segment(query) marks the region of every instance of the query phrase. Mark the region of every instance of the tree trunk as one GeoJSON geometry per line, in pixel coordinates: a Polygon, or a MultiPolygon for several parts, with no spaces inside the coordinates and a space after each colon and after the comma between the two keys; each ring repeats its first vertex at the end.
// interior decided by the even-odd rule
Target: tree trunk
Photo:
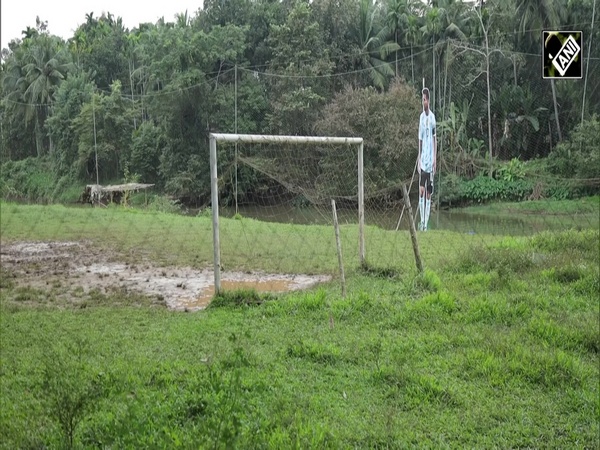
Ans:
{"type": "MultiPolygon", "coordinates": [[[[135,106],[134,92],[133,81],[133,73],[135,70],[135,64],[132,58],[129,63],[129,71],[130,85],[131,95],[132,105],[135,106]]],[[[137,130],[137,123],[135,115],[135,113],[133,119],[134,130],[137,130]]]]}
{"type": "Polygon", "coordinates": [[[492,178],[493,172],[493,158],[492,135],[491,108],[490,76],[490,66],[489,62],[490,58],[487,32],[485,32],[486,48],[486,66],[487,88],[487,103],[488,125],[489,156],[490,160],[489,177],[492,178]]]}
{"type": "MultiPolygon", "coordinates": [[[[398,50],[396,50],[395,55],[395,76],[398,77],[398,50]]],[[[398,46],[398,32],[396,29],[395,36],[395,42],[398,46]]]]}
{"type": "Polygon", "coordinates": [[[434,111],[435,105],[435,41],[434,41],[432,49],[432,60],[433,74],[433,78],[431,86],[432,86],[431,93],[431,102],[430,109],[434,111]]]}
{"type": "Polygon", "coordinates": [[[412,76],[412,80],[413,86],[415,81],[414,78],[414,60],[413,49],[413,45],[411,41],[411,66],[412,76]]]}
{"type": "Polygon", "coordinates": [[[562,140],[562,136],[559,119],[558,112],[558,107],[557,103],[555,87],[555,82],[552,78],[551,83],[552,93],[555,112],[555,116],[557,128],[558,138],[559,142],[563,141],[562,140]]]}
{"type": "Polygon", "coordinates": [[[41,129],[39,122],[39,117],[36,117],[35,124],[35,131],[36,145],[37,157],[41,157],[43,153],[43,137],[41,129]]]}

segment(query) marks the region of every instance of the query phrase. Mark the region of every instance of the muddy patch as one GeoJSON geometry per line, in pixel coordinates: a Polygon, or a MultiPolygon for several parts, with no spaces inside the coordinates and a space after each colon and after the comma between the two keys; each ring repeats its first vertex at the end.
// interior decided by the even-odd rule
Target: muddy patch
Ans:
{"type": "MultiPolygon", "coordinates": [[[[10,274],[12,282],[20,289],[51,290],[53,296],[72,303],[83,302],[86,296],[100,293],[108,295],[115,292],[132,292],[153,298],[171,309],[183,311],[196,311],[208,306],[214,294],[214,275],[212,270],[186,267],[157,267],[146,261],[135,264],[119,262],[118,255],[96,250],[87,242],[22,242],[1,246],[0,253],[3,275],[10,274]]],[[[253,289],[259,292],[277,293],[305,289],[330,280],[329,276],[287,275],[262,273],[222,272],[221,277],[222,290],[253,289]]]]}

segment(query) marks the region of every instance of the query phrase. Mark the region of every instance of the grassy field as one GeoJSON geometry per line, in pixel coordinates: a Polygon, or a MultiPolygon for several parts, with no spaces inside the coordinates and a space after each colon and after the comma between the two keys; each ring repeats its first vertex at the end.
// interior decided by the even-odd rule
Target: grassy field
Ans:
{"type": "MultiPolygon", "coordinates": [[[[418,236],[427,272],[417,275],[409,235],[367,228],[368,271],[358,267],[356,255],[357,230],[350,225],[342,230],[349,296],[342,298],[337,280],[306,292],[264,297],[250,291],[226,292],[204,311],[189,313],[174,312],[136,295],[119,292],[86,303],[86,308],[51,303],[40,286],[32,303],[9,269],[2,267],[0,315],[0,448],[525,448],[598,448],[600,414],[599,231],[594,229],[538,234],[532,237],[473,236],[436,230],[418,236]]],[[[1,242],[85,240],[92,250],[126,262],[149,261],[166,265],[206,267],[212,260],[211,219],[109,208],[85,209],[0,204],[1,242]]],[[[222,259],[228,269],[337,274],[337,258],[330,227],[269,224],[247,219],[222,221],[222,259]]]]}
{"type": "Polygon", "coordinates": [[[519,202],[498,202],[480,206],[474,206],[462,209],[465,211],[475,213],[498,214],[541,214],[549,216],[557,215],[582,216],[595,216],[597,221],[600,210],[600,196],[593,196],[589,197],[585,197],[574,200],[542,200],[519,202]]]}
{"type": "MultiPolygon", "coordinates": [[[[118,207],[102,208],[71,208],[58,205],[21,205],[3,202],[0,215],[1,237],[5,243],[15,241],[85,240],[93,244],[95,248],[119,252],[119,257],[134,261],[144,258],[166,265],[205,267],[212,267],[213,259],[212,221],[209,214],[194,217],[118,207]]],[[[225,269],[273,271],[283,273],[337,273],[338,264],[333,227],[324,225],[302,225],[269,223],[247,218],[222,220],[220,226],[221,258],[225,269]]],[[[411,241],[408,231],[395,232],[368,225],[365,233],[367,260],[371,265],[389,267],[409,273],[415,266],[411,241]]],[[[424,260],[431,268],[435,268],[450,255],[469,247],[501,241],[503,237],[482,234],[475,236],[446,231],[431,233],[419,245],[424,260]]],[[[342,225],[340,230],[345,265],[351,270],[358,265],[358,230],[356,225],[342,225]]]]}

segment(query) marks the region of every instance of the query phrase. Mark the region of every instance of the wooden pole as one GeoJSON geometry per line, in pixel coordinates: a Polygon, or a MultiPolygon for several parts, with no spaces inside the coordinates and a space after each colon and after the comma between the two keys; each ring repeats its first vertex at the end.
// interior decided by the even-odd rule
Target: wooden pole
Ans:
{"type": "Polygon", "coordinates": [[[344,266],[343,267],[342,249],[340,236],[339,225],[337,215],[335,200],[333,198],[331,201],[332,206],[333,218],[335,232],[338,260],[340,271],[341,282],[342,296],[344,299],[346,296],[346,288],[344,266]]]}
{"type": "Polygon", "coordinates": [[[403,184],[403,192],[406,209],[408,213],[409,217],[409,226],[415,258],[417,268],[420,273],[423,273],[423,267],[421,259],[420,254],[418,243],[416,230],[413,219],[409,196],[405,184],[403,184]]]}
{"type": "MultiPolygon", "coordinates": [[[[395,231],[398,231],[403,215],[404,211],[406,206],[404,205],[402,209],[402,211],[396,226],[395,231]]],[[[414,178],[416,171],[418,163],[418,159],[415,164],[415,165],[412,176],[410,185],[409,186],[409,192],[411,188],[412,187],[412,183],[414,180],[414,178]]]]}

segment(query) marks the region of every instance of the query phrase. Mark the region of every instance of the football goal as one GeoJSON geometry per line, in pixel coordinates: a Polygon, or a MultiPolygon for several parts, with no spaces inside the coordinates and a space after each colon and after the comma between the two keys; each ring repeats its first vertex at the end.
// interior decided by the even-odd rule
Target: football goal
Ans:
{"type": "Polygon", "coordinates": [[[253,270],[252,261],[261,261],[263,270],[281,270],[286,273],[328,270],[337,266],[333,229],[321,228],[317,225],[328,226],[332,215],[332,200],[339,204],[345,215],[343,224],[351,225],[344,228],[346,242],[358,242],[358,260],[361,265],[365,263],[363,138],[358,137],[329,137],[209,133],[212,227],[214,251],[214,278],[215,294],[221,290],[222,251],[238,259],[232,264],[224,260],[224,267],[253,270]],[[223,217],[240,219],[223,221],[223,217]],[[264,236],[273,229],[273,236],[264,236]],[[224,204],[220,212],[220,199],[224,204]]]}

